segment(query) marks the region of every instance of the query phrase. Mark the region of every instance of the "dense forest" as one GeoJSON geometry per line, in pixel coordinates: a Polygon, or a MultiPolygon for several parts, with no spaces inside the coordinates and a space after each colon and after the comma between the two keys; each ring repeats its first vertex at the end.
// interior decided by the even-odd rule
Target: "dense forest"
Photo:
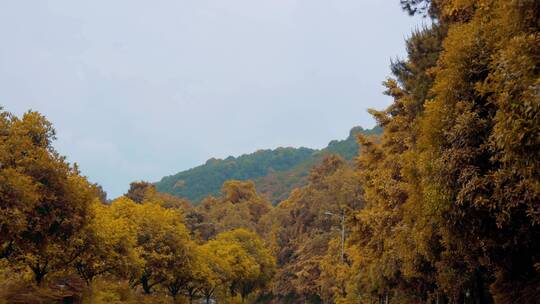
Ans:
{"type": "Polygon", "coordinates": [[[185,199],[163,192],[151,182],[133,182],[127,194],[109,201],[99,185],[90,183],[79,171],[54,149],[55,129],[43,115],[30,111],[20,117],[0,110],[0,303],[358,303],[397,304],[428,303],[439,304],[540,303],[540,37],[539,33],[540,1],[531,0],[399,0],[406,13],[423,15],[431,20],[429,25],[415,31],[406,42],[408,57],[391,63],[392,76],[383,82],[393,101],[385,110],[370,110],[383,132],[379,135],[357,134],[360,152],[352,161],[327,152],[309,170],[305,180],[275,206],[245,175],[222,182],[220,193],[213,191],[196,205],[185,199]]]}
{"type": "Polygon", "coordinates": [[[325,155],[336,154],[349,161],[358,155],[359,147],[357,140],[357,134],[370,135],[378,135],[382,133],[382,129],[378,126],[371,129],[364,129],[360,127],[353,127],[345,140],[333,140],[324,148],[320,150],[288,147],[271,150],[260,150],[254,153],[242,155],[236,158],[231,156],[225,159],[210,159],[203,165],[162,178],[156,185],[157,190],[190,200],[193,204],[197,204],[206,196],[219,194],[222,185],[225,181],[233,179],[240,180],[253,180],[257,191],[269,199],[272,203],[276,204],[288,197],[292,189],[304,186],[307,182],[307,177],[311,168],[321,160],[325,155]]]}

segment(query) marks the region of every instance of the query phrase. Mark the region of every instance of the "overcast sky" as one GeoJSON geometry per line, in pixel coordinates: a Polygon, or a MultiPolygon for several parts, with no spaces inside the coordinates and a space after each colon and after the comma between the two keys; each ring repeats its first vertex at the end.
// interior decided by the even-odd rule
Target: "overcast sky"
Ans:
{"type": "Polygon", "coordinates": [[[29,109],[38,110],[54,123],[58,139],[54,146],[72,162],[76,162],[91,181],[101,183],[112,198],[126,192],[129,182],[142,179],[152,181],[203,163],[210,157],[222,158],[280,146],[324,147],[330,140],[345,138],[352,126],[372,127],[374,123],[366,108],[384,108],[391,101],[382,94],[382,82],[389,74],[390,59],[405,56],[404,39],[423,22],[420,18],[412,18],[401,11],[398,0],[164,0],[145,1],[125,0],[78,1],[72,0],[45,1],[1,0],[0,5],[0,105],[18,115],[29,109]]]}

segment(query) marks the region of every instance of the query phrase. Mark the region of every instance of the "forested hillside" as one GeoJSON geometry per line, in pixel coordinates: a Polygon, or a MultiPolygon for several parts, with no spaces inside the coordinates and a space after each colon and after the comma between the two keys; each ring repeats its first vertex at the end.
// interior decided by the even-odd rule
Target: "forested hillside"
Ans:
{"type": "MultiPolygon", "coordinates": [[[[370,110],[384,132],[380,136],[358,135],[360,154],[355,158],[348,141],[331,143],[325,151],[338,151],[343,157],[323,151],[284,149],[256,153],[258,164],[250,156],[212,161],[197,170],[195,182],[204,183],[204,172],[236,172],[243,179],[249,174],[259,174],[260,181],[305,163],[306,179],[276,206],[259,191],[254,181],[228,179],[196,206],[172,194],[159,192],[159,186],[145,182],[134,182],[126,194],[110,202],[105,200],[100,186],[89,182],[75,164],[71,164],[53,148],[56,132],[44,115],[31,111],[19,116],[0,110],[0,303],[51,303],[120,304],[161,303],[375,304],[540,304],[540,33],[540,1],[528,0],[400,0],[406,13],[424,15],[433,22],[413,33],[406,42],[408,57],[392,62],[391,75],[383,84],[394,101],[384,110],[370,110]]],[[[213,182],[232,176],[214,174],[213,182]]]]}
{"type": "Polygon", "coordinates": [[[275,204],[288,197],[291,190],[306,184],[309,170],[327,154],[336,154],[348,160],[352,160],[358,153],[359,147],[356,138],[358,134],[369,135],[382,134],[382,130],[379,126],[372,129],[364,129],[360,127],[354,127],[350,132],[348,137],[344,140],[332,140],[326,148],[319,150],[304,148],[279,148],[272,150],[260,150],[254,153],[223,159],[210,159],[203,165],[162,178],[156,185],[157,190],[190,200],[196,204],[207,195],[218,195],[222,184],[228,179],[253,180],[257,190],[275,204]]]}

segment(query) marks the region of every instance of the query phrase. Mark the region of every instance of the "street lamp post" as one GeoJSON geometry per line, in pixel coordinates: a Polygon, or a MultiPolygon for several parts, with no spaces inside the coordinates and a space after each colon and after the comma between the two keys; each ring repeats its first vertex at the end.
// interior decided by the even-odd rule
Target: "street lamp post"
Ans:
{"type": "MultiPolygon", "coordinates": [[[[339,215],[341,226],[341,262],[344,263],[344,252],[345,234],[345,216],[344,211],[342,208],[339,215]]],[[[323,213],[326,215],[333,216],[335,216],[337,215],[329,211],[327,211],[323,213]]]]}

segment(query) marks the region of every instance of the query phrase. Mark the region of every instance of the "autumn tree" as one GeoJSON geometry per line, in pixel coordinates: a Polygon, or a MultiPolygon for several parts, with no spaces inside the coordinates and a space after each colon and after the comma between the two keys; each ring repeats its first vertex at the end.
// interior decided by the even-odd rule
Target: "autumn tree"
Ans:
{"type": "MultiPolygon", "coordinates": [[[[324,297],[320,280],[321,274],[321,263],[328,250],[328,245],[331,240],[336,240],[341,248],[341,214],[348,221],[349,216],[363,205],[361,189],[357,176],[352,167],[339,157],[333,156],[327,156],[311,172],[308,185],[302,188],[294,190],[288,199],[282,202],[261,220],[265,237],[277,260],[278,270],[273,280],[272,289],[273,295],[284,298],[290,296],[307,301],[324,297]]],[[[340,263],[343,263],[340,250],[338,256],[340,263]]],[[[350,233],[347,228],[346,234],[350,233]]]]}
{"type": "Polygon", "coordinates": [[[357,161],[357,168],[364,192],[365,206],[354,218],[354,233],[350,239],[358,254],[352,257],[353,265],[362,268],[356,270],[359,275],[356,279],[359,284],[354,288],[363,290],[364,297],[388,298],[391,294],[414,301],[426,301],[434,291],[435,286],[432,269],[437,248],[431,248],[429,244],[437,244],[437,232],[426,229],[435,223],[425,222],[432,217],[416,206],[422,198],[416,147],[418,117],[422,111],[425,100],[431,96],[429,90],[433,82],[433,76],[430,71],[436,64],[442,48],[441,43],[446,31],[443,26],[436,25],[414,33],[407,43],[408,61],[394,61],[391,68],[396,78],[387,79],[384,84],[387,89],[385,93],[394,98],[394,103],[383,111],[370,110],[384,131],[382,138],[369,138],[360,136],[362,151],[357,161]]]}
{"type": "Polygon", "coordinates": [[[350,262],[344,262],[341,258],[341,243],[339,239],[332,239],[328,245],[328,249],[325,256],[324,255],[320,261],[320,266],[321,273],[318,279],[318,283],[320,287],[320,295],[323,300],[328,301],[335,302],[346,299],[348,293],[347,289],[349,282],[353,280],[350,262]]]}
{"type": "Polygon", "coordinates": [[[96,194],[100,202],[101,202],[104,204],[108,203],[111,201],[107,198],[107,194],[106,192],[100,184],[96,183],[94,183],[93,186],[96,192],[96,194]]]}
{"type": "Polygon", "coordinates": [[[144,193],[142,197],[142,203],[147,202],[151,202],[156,203],[165,208],[171,208],[178,209],[182,211],[182,213],[190,209],[191,205],[187,199],[180,198],[167,193],[158,192],[155,186],[152,185],[145,188],[144,193]]]}
{"type": "Polygon", "coordinates": [[[130,187],[125,195],[128,198],[133,201],[137,203],[142,203],[144,199],[147,192],[148,191],[155,190],[155,186],[152,184],[148,182],[144,181],[138,181],[130,183],[130,187]]]}
{"type": "Polygon", "coordinates": [[[28,112],[18,118],[6,112],[0,112],[0,252],[3,257],[8,257],[10,261],[25,264],[33,273],[35,282],[40,284],[48,273],[62,269],[71,264],[81,253],[74,243],[75,237],[87,223],[88,208],[96,194],[95,190],[79,172],[76,166],[72,166],[66,162],[65,158],[57,153],[51,144],[56,137],[52,125],[45,117],[36,112],[28,112]]]}
{"type": "Polygon", "coordinates": [[[195,237],[204,240],[208,240],[219,233],[240,228],[248,229],[253,231],[260,232],[260,219],[271,210],[272,206],[264,197],[258,194],[252,181],[247,181],[231,180],[224,183],[222,189],[222,196],[218,197],[209,196],[202,201],[200,205],[186,212],[186,221],[195,237]]]}
{"type": "Polygon", "coordinates": [[[443,240],[461,252],[473,279],[463,284],[471,290],[471,296],[483,302],[489,299],[487,285],[498,303],[527,303],[538,294],[540,248],[535,240],[539,237],[540,165],[538,154],[540,147],[540,104],[538,63],[540,59],[538,25],[540,6],[538,1],[449,1],[440,5],[442,19],[449,23],[448,35],[443,43],[444,49],[435,72],[435,80],[432,90],[435,97],[425,105],[425,116],[422,120],[422,155],[427,163],[424,174],[431,193],[425,204],[440,206],[445,212],[442,219],[444,224],[443,240]]]}
{"type": "Polygon", "coordinates": [[[184,267],[189,260],[189,254],[191,243],[188,232],[183,223],[181,211],[174,209],[167,209],[162,207],[157,203],[147,202],[143,204],[138,204],[125,197],[114,200],[111,207],[114,216],[127,221],[127,225],[134,226],[136,241],[134,250],[138,253],[139,263],[132,267],[130,279],[133,286],[141,286],[144,292],[148,294],[152,292],[154,287],[167,281],[170,277],[170,271],[184,267]]]}
{"type": "Polygon", "coordinates": [[[206,261],[203,260],[198,248],[194,242],[188,242],[183,257],[176,256],[177,258],[166,272],[166,278],[163,284],[171,297],[176,300],[179,294],[185,293],[188,297],[191,304],[199,291],[199,285],[205,274],[208,274],[206,261]]]}
{"type": "Polygon", "coordinates": [[[205,264],[200,281],[198,282],[200,291],[205,300],[206,304],[210,304],[211,300],[219,289],[226,289],[227,285],[231,281],[233,280],[233,268],[235,264],[233,260],[235,257],[232,253],[241,251],[239,246],[223,241],[212,240],[199,247],[199,254],[201,262],[205,264]]]}
{"type": "Polygon", "coordinates": [[[116,206],[105,205],[96,200],[92,205],[88,215],[90,219],[88,224],[81,232],[79,236],[80,240],[78,244],[82,253],[74,260],[74,266],[78,274],[90,285],[95,277],[106,274],[110,274],[115,275],[117,279],[127,278],[132,268],[140,263],[138,253],[135,249],[136,243],[136,227],[128,221],[128,218],[119,216],[113,213],[116,206]]]}
{"type": "Polygon", "coordinates": [[[231,260],[231,268],[233,272],[230,283],[230,288],[231,292],[240,294],[243,300],[251,293],[266,286],[272,277],[275,270],[275,261],[269,250],[265,247],[263,241],[256,233],[243,229],[238,229],[227,232],[224,232],[218,235],[216,240],[225,244],[230,244],[232,250],[229,252],[233,255],[228,259],[231,260]]]}
{"type": "Polygon", "coordinates": [[[528,303],[536,296],[538,284],[538,249],[533,239],[538,237],[537,213],[538,201],[538,112],[538,23],[539,7],[537,1],[405,1],[401,4],[411,13],[428,12],[434,21],[432,25],[412,35],[407,43],[408,59],[394,63],[391,70],[396,78],[386,81],[387,93],[394,98],[393,104],[384,111],[371,111],[385,132],[380,140],[362,139],[363,152],[358,162],[359,172],[365,192],[366,207],[356,215],[351,247],[356,252],[353,258],[357,284],[350,289],[357,293],[407,303],[425,302],[528,303]]]}

